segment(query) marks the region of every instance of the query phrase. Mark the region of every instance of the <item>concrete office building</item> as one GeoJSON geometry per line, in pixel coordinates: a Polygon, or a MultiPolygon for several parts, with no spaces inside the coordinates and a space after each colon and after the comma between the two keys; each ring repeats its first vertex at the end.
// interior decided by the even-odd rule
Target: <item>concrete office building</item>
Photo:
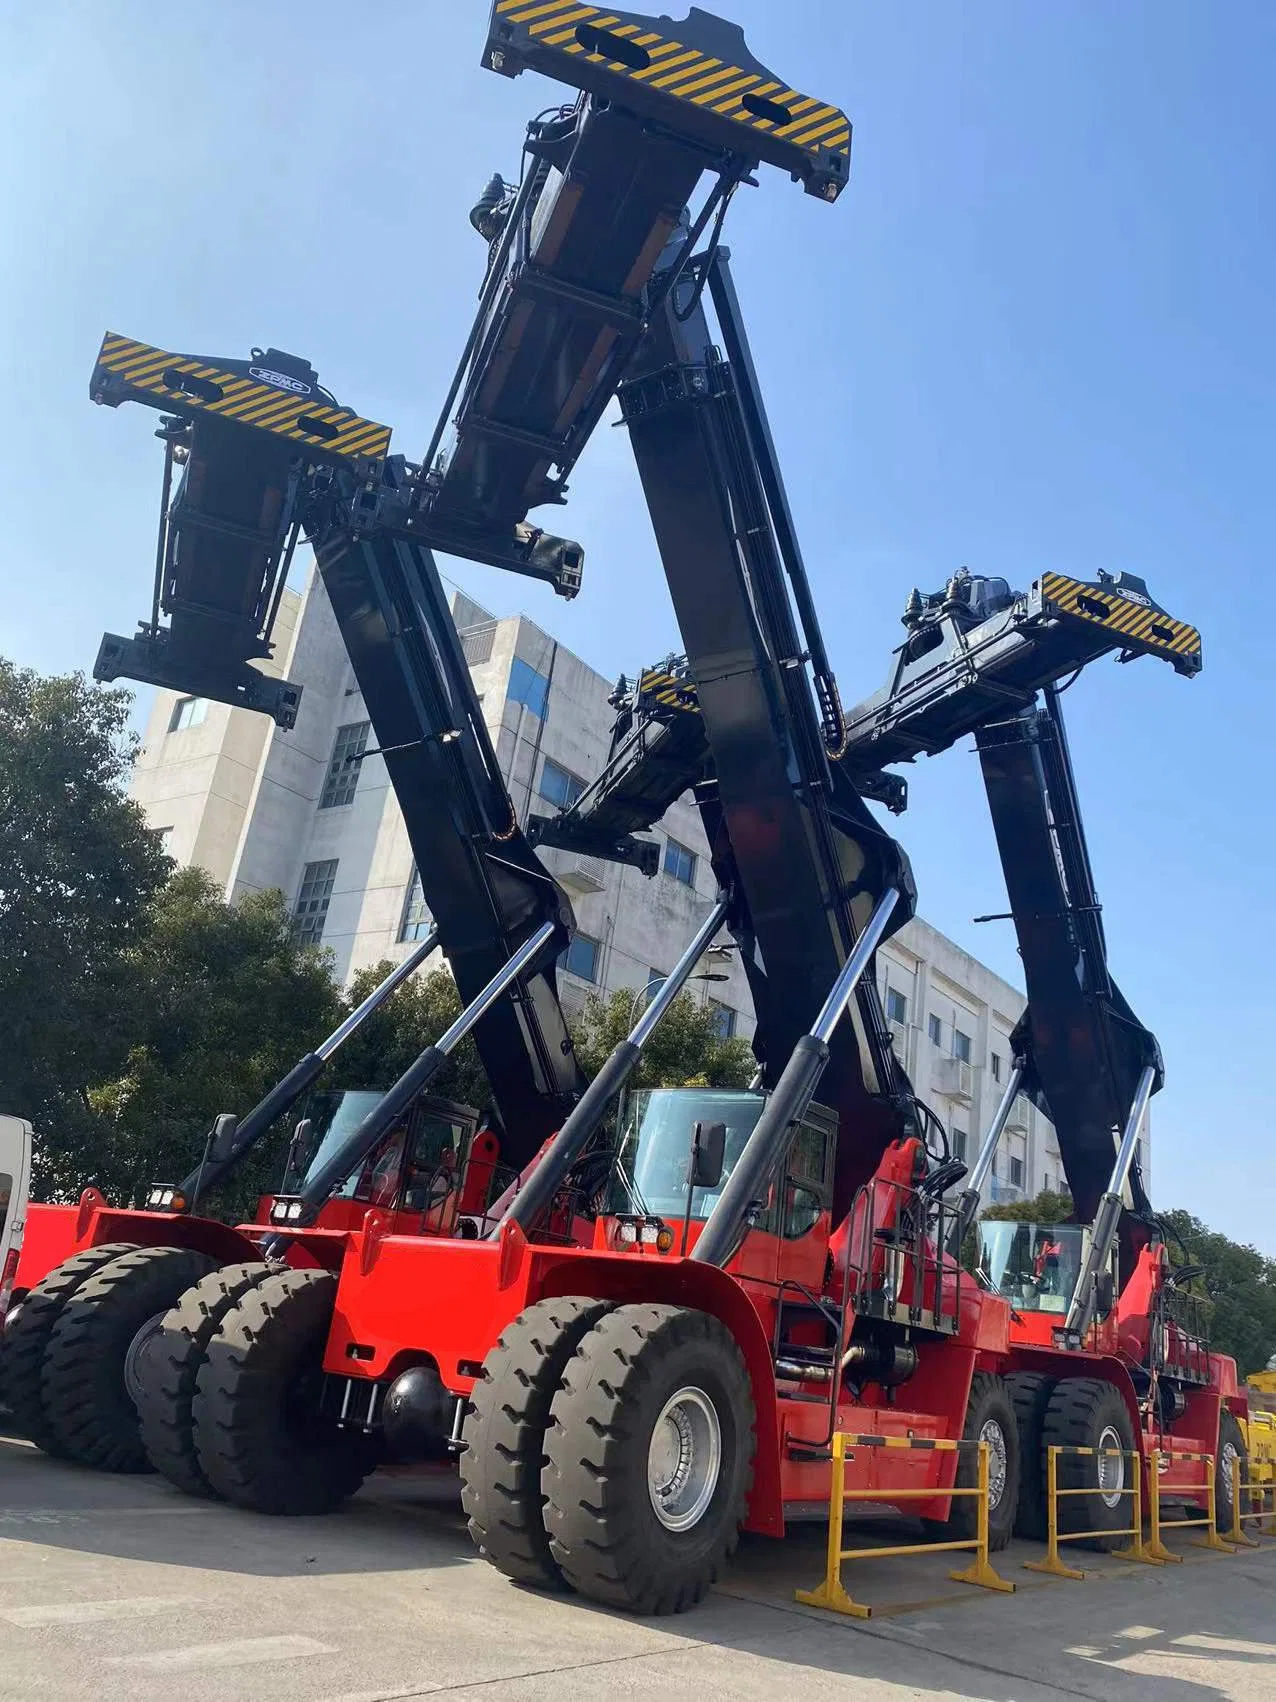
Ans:
{"type": "MultiPolygon", "coordinates": [[[[429,924],[402,818],[379,755],[352,762],[373,742],[366,711],[322,586],[313,578],[303,593],[285,593],[274,666],[304,688],[296,727],[282,734],[267,718],[205,700],[157,693],[131,789],[176,861],[204,866],[231,899],[249,891],[279,887],[292,905],[300,933],[330,951],[337,976],[401,955],[429,924]]],[[[490,734],[520,821],[569,803],[605,763],[612,712],[606,701],[612,685],[524,616],[495,617],[457,592],[451,606],[490,734]]],[[[879,952],[878,977],[898,1053],[921,1094],[949,1128],[959,1152],[973,1157],[1009,1066],[1009,1035],[1024,1006],[1023,995],[922,920],[913,920],[879,952]]],[[[660,872],[649,880],[635,870],[560,851],[545,851],[545,860],[571,897],[579,927],[561,973],[564,1003],[578,1009],[590,990],[644,989],[670,969],[713,899],[715,886],[697,810],[683,798],[659,826],[660,872]]],[[[1021,1098],[1003,1143],[988,1196],[1013,1199],[1061,1183],[1062,1169],[1052,1127],[1021,1098]]],[[[713,1003],[723,1033],[752,1034],[753,1023],[746,979],[733,953],[719,949],[707,953],[691,985],[695,997],[713,1003]]]]}

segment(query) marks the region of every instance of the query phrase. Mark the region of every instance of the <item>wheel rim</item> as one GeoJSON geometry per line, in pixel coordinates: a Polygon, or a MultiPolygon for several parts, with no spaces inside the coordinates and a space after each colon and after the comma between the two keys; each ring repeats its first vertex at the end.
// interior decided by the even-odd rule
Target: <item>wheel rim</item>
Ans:
{"type": "Polygon", "coordinates": [[[988,1444],[989,1466],[989,1509],[995,1509],[1000,1505],[1006,1486],[1008,1467],[1008,1450],[1005,1434],[1001,1425],[996,1419],[989,1419],[981,1427],[978,1440],[988,1444]]]}
{"type": "Polygon", "coordinates": [[[662,1527],[672,1532],[685,1532],[698,1523],[708,1509],[721,1474],[722,1454],[721,1426],[715,1406],[701,1389],[689,1386],[681,1388],[667,1400],[658,1417],[651,1436],[648,1455],[648,1484],[652,1507],[662,1527]]]}
{"type": "Polygon", "coordinates": [[[1121,1435],[1111,1426],[1106,1426],[1101,1434],[1098,1443],[1097,1476],[1099,1492],[1105,1507],[1116,1508],[1120,1503],[1125,1487],[1125,1463],[1121,1435]]]}
{"type": "Polygon", "coordinates": [[[123,1371],[125,1389],[135,1408],[140,1408],[141,1395],[144,1382],[146,1357],[158,1338],[165,1312],[160,1311],[150,1317],[136,1332],[125,1353],[123,1371]]]}
{"type": "Polygon", "coordinates": [[[1229,1506],[1233,1500],[1239,1459],[1239,1452],[1234,1443],[1229,1441],[1223,1444],[1220,1454],[1220,1474],[1225,1496],[1229,1506]]]}

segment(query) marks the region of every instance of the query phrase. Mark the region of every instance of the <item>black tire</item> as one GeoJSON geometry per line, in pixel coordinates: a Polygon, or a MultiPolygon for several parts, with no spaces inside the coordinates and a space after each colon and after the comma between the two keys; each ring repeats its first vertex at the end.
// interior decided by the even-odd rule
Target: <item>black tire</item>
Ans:
{"type": "Polygon", "coordinates": [[[41,1396],[60,1453],[78,1463],[114,1473],[149,1472],[152,1468],[142,1441],[135,1395],[137,1370],[159,1321],[176,1299],[215,1266],[210,1256],[192,1249],[169,1246],[145,1246],[120,1254],[79,1286],[63,1307],[44,1355],[41,1396]]]}
{"type": "Polygon", "coordinates": [[[200,1467],[212,1491],[235,1506],[272,1515],[325,1514],[357,1490],[375,1463],[369,1442],[360,1434],[349,1434],[320,1412],[321,1364],[338,1282],[334,1274],[318,1270],[281,1270],[252,1287],[224,1315],[198,1371],[193,1405],[194,1441],[200,1467]]]}
{"type": "Polygon", "coordinates": [[[1005,1380],[1014,1410],[1019,1440],[1019,1495],[1018,1512],[1014,1529],[1017,1537],[1043,1542],[1047,1537],[1046,1458],[1043,1443],[1043,1431],[1046,1411],[1056,1380],[1040,1373],[1022,1372],[1009,1375],[1005,1380]]]}
{"type": "MultiPolygon", "coordinates": [[[[1233,1529],[1236,1504],[1238,1478],[1243,1485],[1249,1478],[1249,1461],[1245,1439],[1237,1420],[1230,1411],[1224,1408],[1221,1412],[1216,1453],[1215,1493],[1216,1497],[1216,1529],[1225,1537],[1233,1529]]],[[[1248,1510],[1242,1491],[1242,1513],[1248,1510]]]]}
{"type": "Polygon", "coordinates": [[[11,1311],[0,1339],[0,1401],[7,1407],[11,1428],[56,1458],[62,1453],[46,1412],[42,1388],[42,1377],[46,1351],[62,1310],[75,1292],[109,1262],[133,1249],[133,1244],[113,1243],[87,1249],[54,1268],[28,1292],[16,1312],[11,1311]]]}
{"type": "MultiPolygon", "coordinates": [[[[1015,1410],[1005,1381],[997,1375],[976,1372],[973,1378],[962,1439],[971,1443],[986,1438],[990,1444],[989,1546],[991,1553],[1003,1550],[1011,1541],[1019,1506],[1021,1463],[1015,1410]]],[[[933,1540],[973,1541],[977,1535],[978,1497],[969,1495],[953,1498],[947,1521],[923,1520],[933,1540]]],[[[969,1447],[960,1449],[954,1487],[974,1489],[979,1485],[979,1449],[969,1447]]]]}
{"type": "Polygon", "coordinates": [[[587,1331],[610,1309],[608,1301],[571,1296],[537,1302],[510,1323],[486,1358],[471,1397],[472,1410],[465,1425],[466,1446],[461,1458],[462,1500],[471,1536],[483,1557],[517,1582],[542,1588],[563,1589],[565,1579],[551,1553],[543,1515],[542,1471],[545,1461],[545,1433],[550,1420],[551,1403],[567,1365],[587,1331]]]}
{"type": "MultiPolygon", "coordinates": [[[[751,1481],[754,1446],[754,1402],[747,1368],[733,1335],[715,1318],[699,1310],[654,1304],[622,1306],[602,1317],[583,1338],[552,1401],[542,1478],[545,1525],[553,1558],[568,1586],[605,1605],[643,1614],[680,1612],[700,1601],[736,1547],[751,1481]],[[717,1470],[705,1474],[703,1510],[684,1509],[693,1521],[679,1531],[657,1516],[649,1475],[649,1454],[657,1429],[674,1397],[686,1395],[680,1411],[704,1461],[707,1439],[718,1429],[717,1470]]],[[[678,1447],[678,1428],[668,1420],[661,1429],[678,1447]]]]}
{"type": "Polygon", "coordinates": [[[271,1267],[259,1261],[219,1267],[187,1290],[163,1318],[159,1336],[146,1358],[141,1381],[139,1408],[142,1442],[153,1466],[177,1488],[193,1496],[210,1497],[213,1493],[195,1450],[193,1410],[197,1379],[210,1343],[226,1316],[249,1290],[271,1275],[271,1267]]]}
{"type": "MultiPolygon", "coordinates": [[[[1097,1455],[1062,1454],[1058,1461],[1058,1488],[1092,1492],[1066,1496],[1060,1500],[1058,1517],[1061,1534],[1089,1533],[1094,1538],[1090,1546],[1108,1550],[1123,1540],[1116,1534],[1131,1526],[1134,1505],[1129,1491],[1132,1462],[1124,1459],[1118,1466],[1097,1455]]],[[[1043,1451],[1053,1445],[1094,1449],[1118,1447],[1125,1454],[1137,1448],[1134,1426],[1125,1403],[1115,1385],[1098,1379],[1069,1378],[1058,1381],[1047,1404],[1042,1431],[1043,1451]]]]}

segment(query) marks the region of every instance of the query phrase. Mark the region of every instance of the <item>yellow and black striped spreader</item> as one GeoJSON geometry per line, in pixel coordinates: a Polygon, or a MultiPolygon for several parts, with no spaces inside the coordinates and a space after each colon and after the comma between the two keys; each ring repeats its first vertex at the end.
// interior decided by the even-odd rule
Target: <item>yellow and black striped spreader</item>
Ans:
{"type": "Polygon", "coordinates": [[[508,77],[530,68],[657,121],[672,132],[715,151],[775,165],[802,182],[808,193],[834,201],[848,180],[852,128],[844,112],[789,85],[752,57],[740,27],[693,7],[683,22],[564,0],[495,0],[482,63],[508,77]]]}
{"type": "Polygon", "coordinates": [[[1123,588],[1118,578],[1091,583],[1056,573],[1046,573],[1035,583],[1029,597],[1029,614],[1057,615],[1103,628],[1122,649],[1162,656],[1184,675],[1198,674],[1202,665],[1202,644],[1199,630],[1166,614],[1141,591],[1123,588]]]}
{"type": "Polygon", "coordinates": [[[378,468],[388,450],[392,430],[336,404],[318,385],[316,376],[304,363],[271,350],[246,362],[190,356],[167,351],[108,332],[100,349],[90,385],[91,399],[113,406],[131,399],[185,418],[218,417],[295,443],[312,463],[337,463],[367,474],[378,468]]]}
{"type": "Polygon", "coordinates": [[[655,703],[663,708],[698,714],[700,710],[696,686],[689,677],[673,674],[664,669],[656,668],[643,671],[639,678],[637,695],[640,702],[655,703]]]}

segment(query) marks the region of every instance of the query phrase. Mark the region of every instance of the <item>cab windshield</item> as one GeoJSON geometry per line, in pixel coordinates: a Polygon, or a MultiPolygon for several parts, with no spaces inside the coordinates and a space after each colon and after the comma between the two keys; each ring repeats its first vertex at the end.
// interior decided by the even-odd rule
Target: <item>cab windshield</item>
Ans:
{"type": "Polygon", "coordinates": [[[1048,1225],[984,1220],[979,1225],[980,1244],[978,1270],[987,1287],[1005,1297],[1018,1312],[1066,1313],[1081,1272],[1084,1256],[1084,1228],[1074,1225],[1048,1225]]]}
{"type": "Polygon", "coordinates": [[[722,1179],[714,1189],[696,1189],[692,1203],[693,1221],[706,1220],[757,1122],[766,1101],[764,1095],[725,1089],[646,1089],[628,1094],[621,1109],[619,1151],[608,1200],[608,1210],[615,1214],[635,1214],[680,1220],[687,1210],[687,1184],[694,1126],[722,1123],[727,1127],[722,1179]]]}
{"type": "MultiPolygon", "coordinates": [[[[307,1102],[306,1111],[311,1123],[311,1144],[313,1156],[308,1161],[304,1178],[298,1178],[292,1171],[286,1179],[282,1191],[286,1193],[299,1192],[310,1177],[316,1175],[334,1153],[350,1136],[362,1120],[382,1100],[383,1094],[374,1090],[347,1090],[315,1093],[307,1102]]],[[[352,1198],[361,1173],[357,1172],[341,1185],[333,1197],[352,1198]]]]}

